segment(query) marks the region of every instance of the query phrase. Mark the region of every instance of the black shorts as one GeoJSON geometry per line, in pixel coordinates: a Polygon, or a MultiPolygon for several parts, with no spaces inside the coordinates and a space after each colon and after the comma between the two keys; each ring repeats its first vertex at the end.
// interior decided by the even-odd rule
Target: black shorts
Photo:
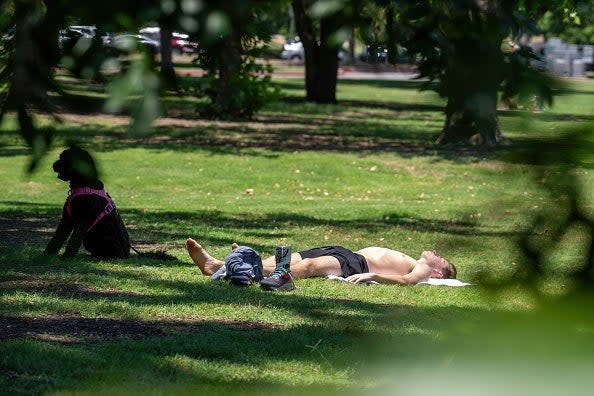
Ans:
{"type": "Polygon", "coordinates": [[[365,258],[361,255],[353,252],[341,246],[329,246],[327,247],[316,248],[300,252],[299,253],[303,259],[308,258],[316,258],[326,256],[330,256],[334,257],[339,261],[344,278],[354,274],[365,273],[369,272],[368,266],[365,258]]]}

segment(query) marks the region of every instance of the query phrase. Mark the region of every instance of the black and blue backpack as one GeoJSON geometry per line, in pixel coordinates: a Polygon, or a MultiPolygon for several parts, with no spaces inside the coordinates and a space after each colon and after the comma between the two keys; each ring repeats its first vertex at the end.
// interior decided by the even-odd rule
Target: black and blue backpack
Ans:
{"type": "Polygon", "coordinates": [[[263,279],[263,268],[261,256],[257,251],[247,246],[239,246],[225,258],[225,264],[224,268],[225,274],[219,273],[219,279],[223,278],[228,280],[230,284],[241,286],[246,286],[263,279]]]}

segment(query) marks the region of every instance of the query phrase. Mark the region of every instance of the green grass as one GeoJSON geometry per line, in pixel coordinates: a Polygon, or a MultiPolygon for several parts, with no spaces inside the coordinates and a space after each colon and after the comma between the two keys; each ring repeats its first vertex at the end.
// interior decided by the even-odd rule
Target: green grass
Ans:
{"type": "MultiPolygon", "coordinates": [[[[505,161],[509,149],[490,151],[436,147],[431,144],[443,124],[442,101],[430,92],[417,92],[418,82],[339,82],[337,106],[316,106],[302,102],[303,81],[278,79],[287,99],[268,106],[251,122],[221,122],[196,119],[187,98],[166,98],[171,116],[140,137],[127,135],[125,121],[102,115],[70,117],[57,127],[55,146],[34,175],[25,175],[28,153],[17,133],[14,118],[7,117],[0,133],[0,387],[7,394],[285,394],[371,393],[376,394],[484,394],[487,388],[498,394],[546,394],[553,389],[565,389],[561,394],[586,394],[592,367],[592,299],[575,295],[554,299],[572,288],[569,280],[554,275],[531,288],[512,286],[496,290],[484,286],[483,270],[505,279],[522,264],[516,239],[531,227],[533,216],[563,203],[562,196],[547,196],[529,165],[505,161]],[[295,292],[270,294],[255,287],[236,288],[201,277],[184,251],[186,237],[197,238],[215,257],[225,257],[232,241],[250,245],[267,255],[277,243],[291,244],[295,250],[337,243],[354,249],[372,245],[391,247],[416,256],[426,248],[439,250],[459,267],[459,278],[476,284],[467,288],[356,286],[319,279],[298,280],[295,292]],[[68,189],[50,169],[66,139],[80,139],[95,155],[107,187],[128,226],[133,243],[146,250],[165,248],[178,260],[162,262],[134,257],[126,261],[95,261],[82,251],[75,260],[64,261],[39,257],[56,224],[68,189]],[[494,372],[511,381],[496,380],[494,372]]],[[[510,112],[500,114],[503,131],[522,147],[592,122],[594,85],[582,82],[569,84],[552,108],[541,114],[510,112]]],[[[564,269],[584,257],[588,235],[577,226],[562,242],[560,252],[550,258],[550,265],[564,269]]],[[[583,182],[584,206],[591,215],[594,200],[592,168],[576,169],[583,182]]],[[[88,107],[103,93],[89,88],[88,107]]]]}

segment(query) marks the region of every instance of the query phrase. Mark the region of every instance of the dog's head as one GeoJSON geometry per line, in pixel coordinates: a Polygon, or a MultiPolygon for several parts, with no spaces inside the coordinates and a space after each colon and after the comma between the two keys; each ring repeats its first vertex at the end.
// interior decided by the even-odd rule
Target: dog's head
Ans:
{"type": "Polygon", "coordinates": [[[98,181],[98,172],[94,161],[91,155],[85,150],[77,146],[73,145],[61,153],[58,160],[53,165],[53,170],[57,173],[60,180],[67,181],[71,181],[76,183],[93,182],[98,181]]]}

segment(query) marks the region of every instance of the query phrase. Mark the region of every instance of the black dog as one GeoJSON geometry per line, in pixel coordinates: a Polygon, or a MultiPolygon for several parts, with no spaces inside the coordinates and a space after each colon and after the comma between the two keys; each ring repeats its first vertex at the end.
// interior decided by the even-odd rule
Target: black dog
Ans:
{"type": "Polygon", "coordinates": [[[130,254],[130,243],[128,233],[111,197],[105,192],[103,183],[99,180],[96,166],[90,154],[85,150],[72,144],[69,148],[61,153],[58,160],[52,165],[59,179],[70,182],[70,191],[63,209],[61,219],[55,233],[44,252],[45,255],[56,254],[70,236],[64,252],[61,258],[71,258],[77,254],[82,244],[93,256],[100,258],[128,258],[130,254]]]}

